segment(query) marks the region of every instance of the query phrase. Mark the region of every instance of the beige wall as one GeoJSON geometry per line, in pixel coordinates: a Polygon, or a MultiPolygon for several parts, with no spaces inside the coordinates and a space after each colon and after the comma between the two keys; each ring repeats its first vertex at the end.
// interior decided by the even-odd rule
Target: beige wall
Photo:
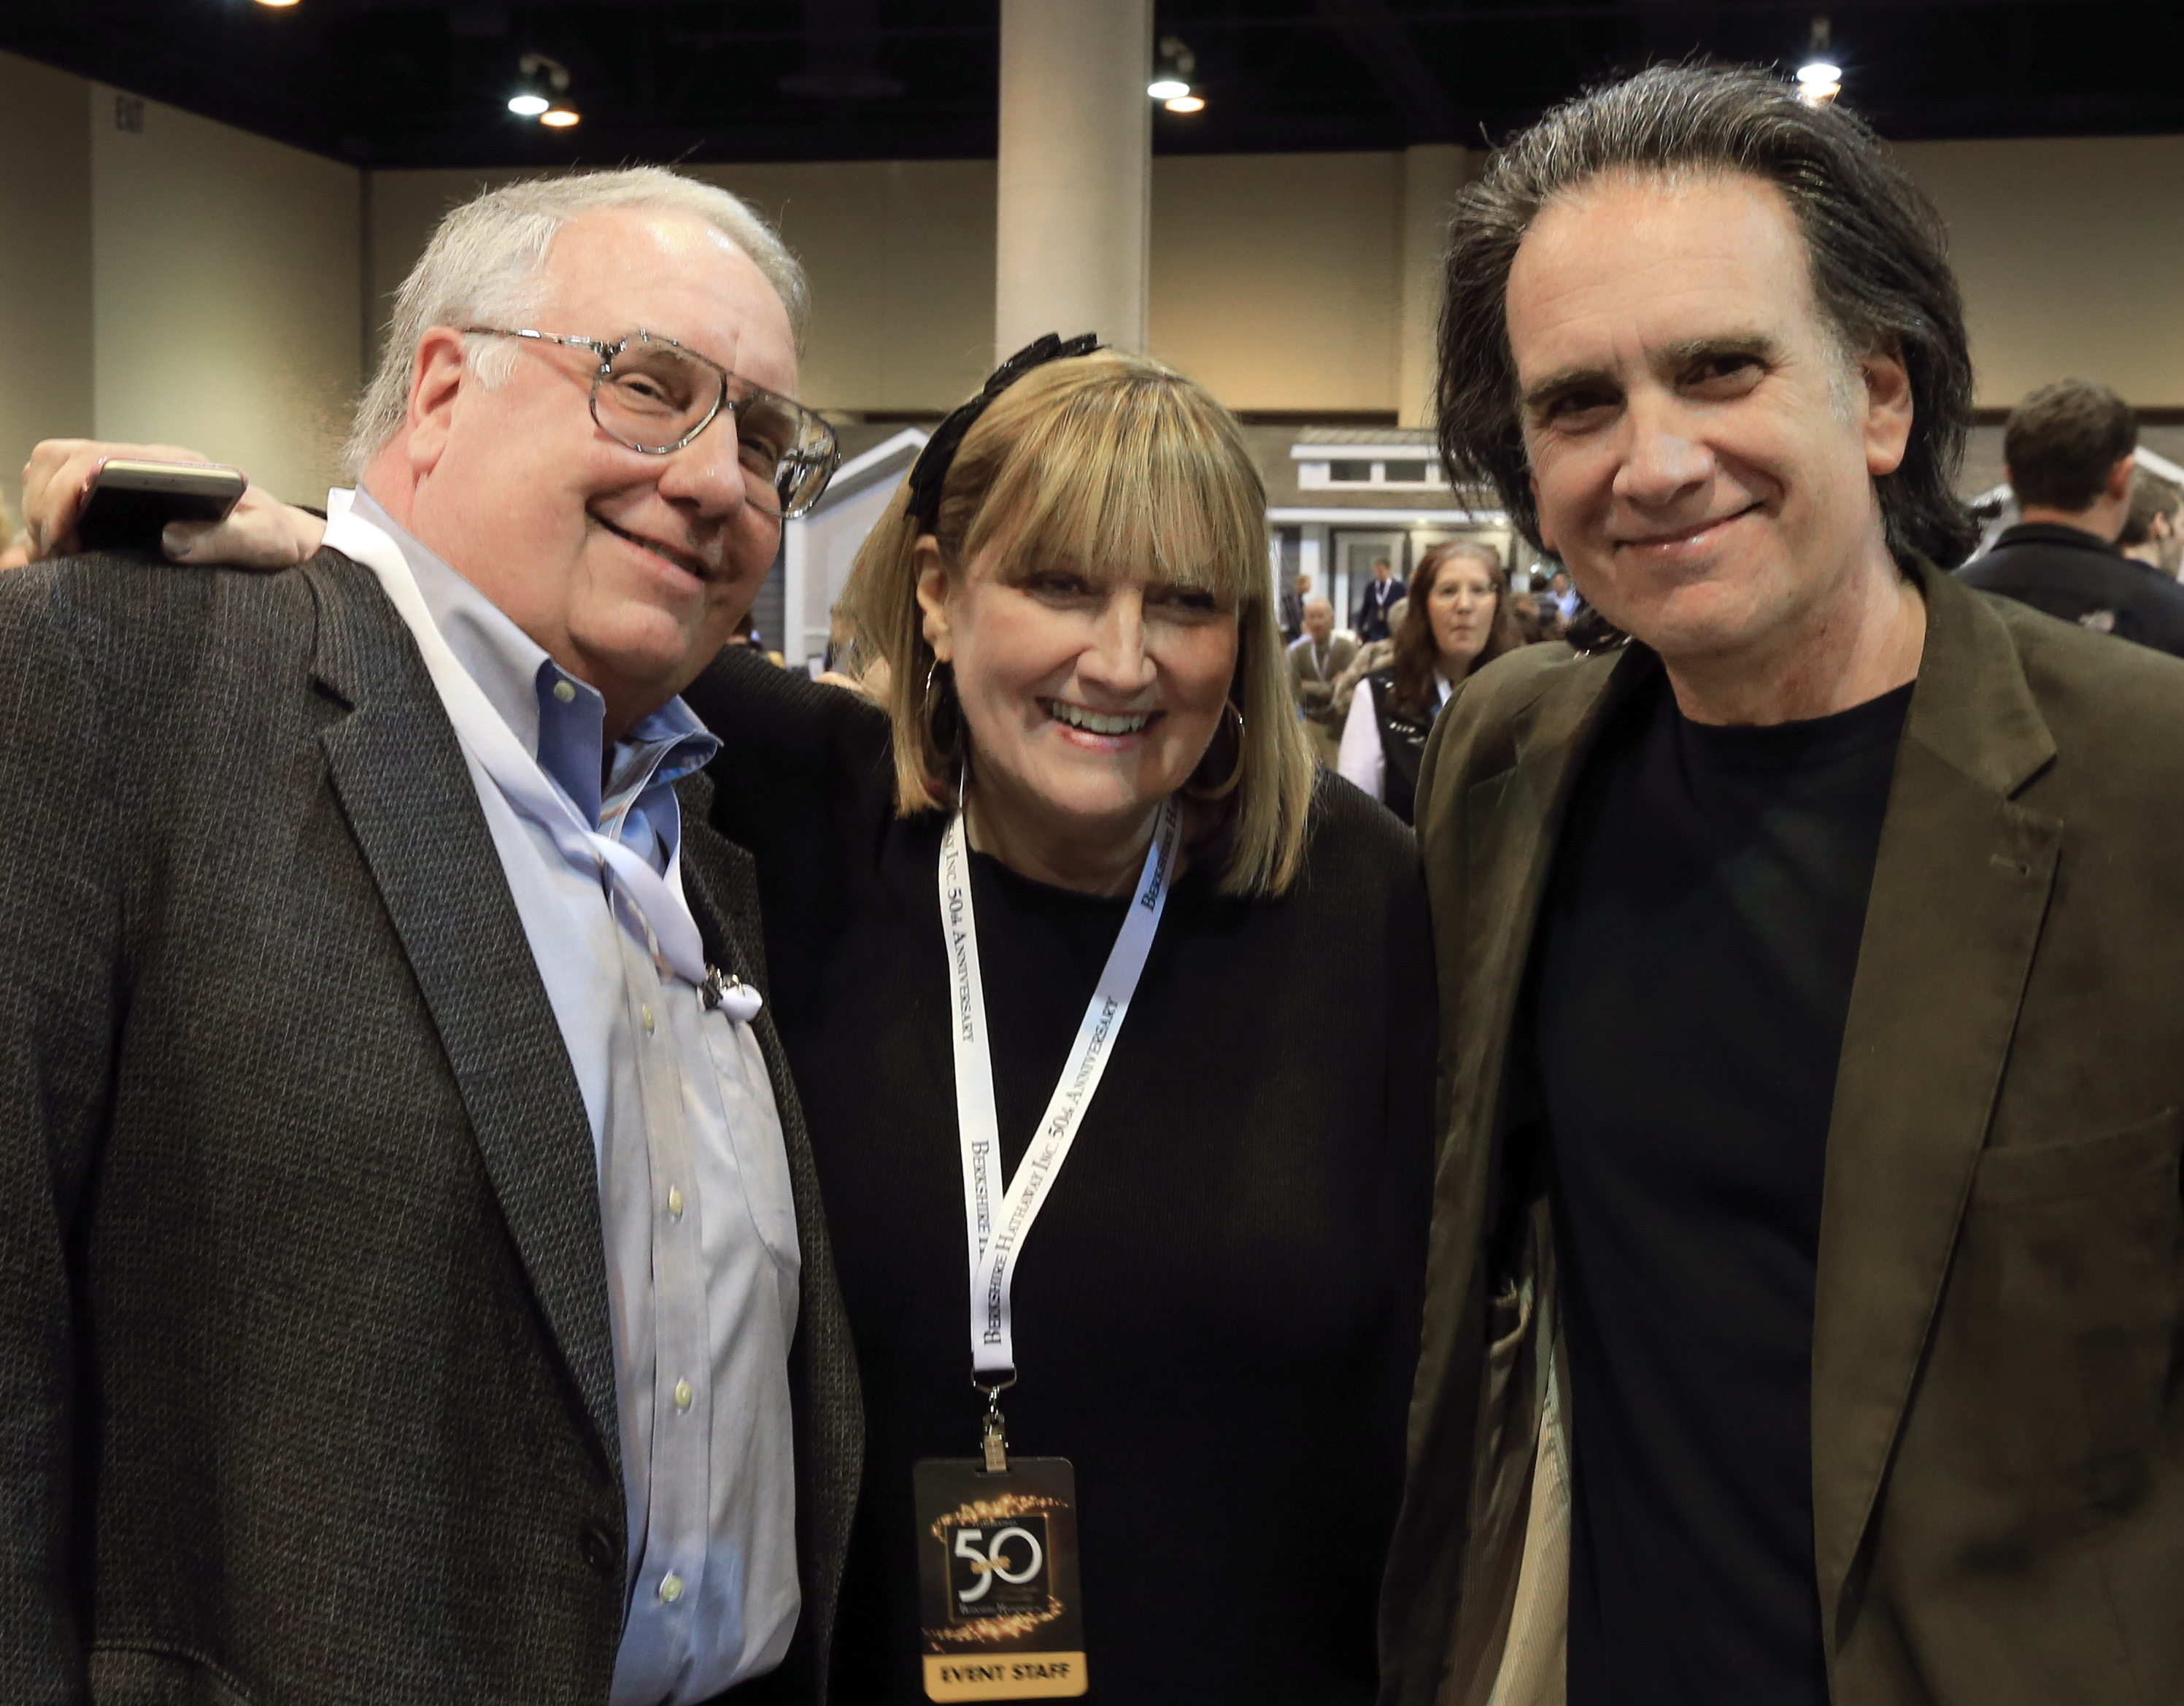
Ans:
{"type": "Polygon", "coordinates": [[[1390,410],[1395,409],[1404,181],[1398,153],[1167,157],[1154,162],[1150,347],[1154,354],[1199,378],[1233,409],[1390,410]]]}
{"type": "Polygon", "coordinates": [[[1953,258],[1964,290],[1981,406],[2007,407],[2037,385],[2073,374],[2109,384],[2140,407],[2184,407],[2184,137],[1923,143],[1901,146],[1898,158],[1935,199],[1950,227],[1953,258]]]}
{"type": "Polygon", "coordinates": [[[6,351],[0,373],[0,489],[11,506],[17,503],[19,472],[32,446],[42,437],[86,435],[93,427],[90,144],[86,120],[90,95],[85,81],[0,53],[0,348],[6,351]]]}
{"type": "Polygon", "coordinates": [[[148,101],[138,134],[116,128],[113,90],[93,85],[90,120],[94,414],[100,437],[178,443],[243,467],[260,486],[303,501],[320,501],[337,471],[337,452],[358,389],[361,346],[359,175],[353,169],[148,101]]]}
{"type": "MultiPolygon", "coordinates": [[[[115,129],[113,91],[0,53],[0,336],[8,352],[0,395],[0,488],[38,436],[90,432],[183,442],[242,464],[272,488],[305,496],[326,485],[358,380],[368,293],[375,321],[443,210],[488,176],[454,171],[375,173],[361,220],[362,180],[350,169],[148,102],[142,135],[115,129]]],[[[1161,158],[1153,174],[1150,347],[1242,410],[1340,411],[1415,410],[1423,351],[1419,253],[1446,185],[1384,153],[1161,158]]],[[[1906,144],[1899,154],[1947,217],[1972,328],[1981,404],[2005,407],[2037,383],[2073,371],[2108,382],[2142,407],[2184,408],[2184,137],[1906,144]]],[[[976,387],[992,360],[995,170],[989,160],[720,166],[701,171],[776,216],[813,273],[815,305],[804,390],[819,405],[866,411],[943,410],[976,387]]]]}
{"type": "MultiPolygon", "coordinates": [[[[776,220],[811,275],[813,309],[801,379],[804,399],[817,407],[866,410],[944,410],[978,387],[990,368],[994,306],[995,168],[990,160],[768,164],[693,168],[694,174],[742,196],[776,220]]],[[[373,174],[370,215],[375,348],[395,292],[445,210],[478,191],[520,176],[511,172],[407,170],[373,174]]]]}
{"type": "MultiPolygon", "coordinates": [[[[1203,380],[1234,407],[1250,409],[1392,410],[1402,238],[1403,161],[1395,153],[1165,158],[1154,162],[1150,348],[1203,380]]],[[[991,161],[945,161],[704,167],[698,174],[748,198],[775,218],[811,272],[814,310],[802,383],[805,399],[821,407],[870,410],[945,410],[977,388],[992,364],[995,173],[991,161]]],[[[372,279],[378,317],[443,210],[478,187],[515,175],[451,171],[382,171],[372,176],[372,279]]]]}

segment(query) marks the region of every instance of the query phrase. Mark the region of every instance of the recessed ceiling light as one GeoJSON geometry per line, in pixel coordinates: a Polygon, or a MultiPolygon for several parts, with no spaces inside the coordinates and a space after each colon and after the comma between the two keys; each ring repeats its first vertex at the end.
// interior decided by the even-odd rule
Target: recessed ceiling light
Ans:
{"type": "Polygon", "coordinates": [[[1184,97],[1190,93],[1190,86],[1187,81],[1174,76],[1164,76],[1157,78],[1147,86],[1147,93],[1150,98],[1165,101],[1184,97]]]}
{"type": "Polygon", "coordinates": [[[565,107],[555,107],[540,115],[538,123],[558,129],[571,127],[580,122],[580,115],[573,109],[565,107]]]}
{"type": "Polygon", "coordinates": [[[548,113],[552,103],[543,96],[526,92],[519,93],[510,98],[507,103],[508,110],[520,116],[535,118],[548,113]]]}
{"type": "Polygon", "coordinates": [[[1179,114],[1192,114],[1203,110],[1206,103],[1204,99],[1195,95],[1186,95],[1167,100],[1163,103],[1167,110],[1179,114]]]}
{"type": "Polygon", "coordinates": [[[298,0],[257,0],[257,3],[264,7],[275,9],[284,9],[298,4],[298,0]]]}

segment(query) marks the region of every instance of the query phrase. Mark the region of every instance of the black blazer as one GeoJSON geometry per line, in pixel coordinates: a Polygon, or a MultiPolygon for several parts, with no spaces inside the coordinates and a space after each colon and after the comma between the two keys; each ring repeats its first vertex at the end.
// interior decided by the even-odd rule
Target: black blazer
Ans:
{"type": "Polygon", "coordinates": [[[2014,525],[1999,535],[1991,550],[1958,569],[1958,577],[1972,586],[2010,597],[2052,616],[2176,655],[2184,655],[2184,586],[2151,566],[2125,557],[2111,545],[2081,529],[2048,522],[2014,525]]]}
{"type": "MultiPolygon", "coordinates": [[[[121,555],[80,559],[0,577],[0,1694],[13,1706],[73,1701],[602,1703],[622,1625],[626,1540],[595,1159],[582,1100],[454,738],[410,638],[366,570],[329,551],[282,575],[147,570],[121,555]]],[[[805,1606],[798,1695],[823,1698],[823,1663],[861,1452],[857,1388],[801,1115],[767,1014],[757,1026],[782,1113],[802,1239],[803,1290],[794,1372],[805,1606]]],[[[687,783],[682,869],[710,954],[766,987],[749,857],[708,829],[704,781],[687,783]]]]}

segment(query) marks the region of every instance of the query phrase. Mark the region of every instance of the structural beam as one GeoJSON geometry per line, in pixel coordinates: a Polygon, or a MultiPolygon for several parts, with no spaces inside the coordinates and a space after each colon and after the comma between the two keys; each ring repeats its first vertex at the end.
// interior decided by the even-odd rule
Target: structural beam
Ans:
{"type": "Polygon", "coordinates": [[[1002,0],[996,254],[996,360],[1050,330],[1067,337],[1089,330],[1119,348],[1142,349],[1145,340],[1149,267],[1150,103],[1145,92],[1151,62],[1152,0],[1002,0]]]}

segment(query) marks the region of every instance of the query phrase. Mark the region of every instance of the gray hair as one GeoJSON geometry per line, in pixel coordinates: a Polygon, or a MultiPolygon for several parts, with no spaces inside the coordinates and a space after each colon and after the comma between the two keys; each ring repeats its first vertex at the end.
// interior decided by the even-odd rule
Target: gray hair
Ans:
{"type": "MultiPolygon", "coordinates": [[[[621,209],[691,215],[723,235],[755,264],[781,298],[800,347],[808,311],[808,287],[801,265],[764,217],[730,192],[661,167],[566,173],[518,181],[483,193],[448,212],[398,292],[385,344],[372,379],[359,401],[344,454],[345,466],[354,477],[398,434],[406,416],[417,344],[436,326],[517,325],[533,316],[540,305],[546,257],[561,227],[585,215],[621,209]]],[[[470,338],[465,353],[470,369],[489,387],[504,382],[513,363],[514,348],[505,342],[470,338]]]]}

